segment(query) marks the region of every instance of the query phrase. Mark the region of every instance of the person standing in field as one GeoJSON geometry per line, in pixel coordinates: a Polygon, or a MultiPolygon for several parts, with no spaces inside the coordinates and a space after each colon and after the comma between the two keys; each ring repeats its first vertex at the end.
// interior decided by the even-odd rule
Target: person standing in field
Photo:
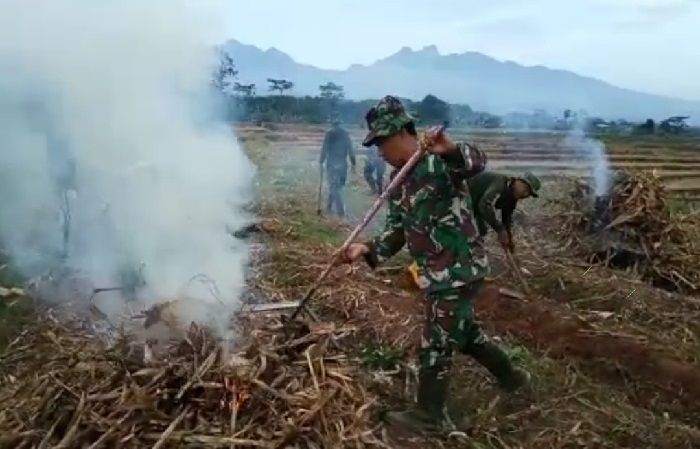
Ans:
{"type": "Polygon", "coordinates": [[[390,193],[385,229],[380,235],[364,243],[353,243],[339,256],[339,263],[350,263],[363,257],[372,268],[385,261],[406,246],[420,268],[420,284],[425,293],[425,323],[421,341],[418,395],[416,406],[407,410],[390,412],[385,416],[389,422],[405,426],[409,430],[422,432],[455,430],[446,409],[452,356],[455,350],[471,356],[492,373],[501,387],[508,391],[515,391],[528,383],[531,375],[525,370],[515,367],[505,352],[485,335],[475,321],[473,304],[489,271],[489,264],[476,227],[467,181],[471,177],[483,171],[486,165],[486,155],[470,143],[454,143],[440,130],[431,130],[418,138],[414,121],[397,98],[387,95],[365,115],[369,130],[363,146],[377,145],[381,156],[395,168],[391,177],[421,148],[428,151],[397,188],[390,193]]]}
{"type": "Polygon", "coordinates": [[[342,128],[338,119],[334,119],[332,123],[332,127],[325,135],[321,151],[320,160],[320,164],[325,164],[329,193],[327,203],[327,212],[331,214],[335,212],[339,217],[345,217],[345,209],[342,190],[346,183],[347,178],[348,160],[352,166],[353,172],[355,171],[356,162],[355,155],[350,137],[346,130],[342,128]]]}

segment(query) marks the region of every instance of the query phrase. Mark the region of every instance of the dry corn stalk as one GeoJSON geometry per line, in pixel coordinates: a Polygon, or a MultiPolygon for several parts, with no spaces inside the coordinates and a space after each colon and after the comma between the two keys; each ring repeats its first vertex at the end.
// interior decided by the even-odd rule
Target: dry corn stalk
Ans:
{"type": "Polygon", "coordinates": [[[145,363],[142,345],[124,335],[113,348],[104,349],[93,336],[80,334],[50,319],[38,323],[0,355],[0,397],[5,411],[0,413],[0,447],[117,447],[125,448],[180,447],[204,448],[211,447],[379,447],[383,444],[369,418],[374,399],[355,378],[355,368],[344,359],[328,352],[336,349],[326,344],[334,330],[299,333],[290,339],[281,334],[281,323],[251,326],[246,335],[250,336],[250,344],[230,354],[204,329],[191,326],[185,339],[172,341],[164,355],[145,363]]]}
{"type": "Polygon", "coordinates": [[[601,242],[606,246],[608,254],[604,259],[605,264],[611,264],[619,247],[640,255],[640,259],[629,266],[655,285],[686,292],[697,292],[700,288],[700,250],[697,246],[700,234],[700,221],[696,215],[672,214],[661,179],[651,172],[619,172],[615,178],[607,206],[611,219],[601,234],[590,235],[589,230],[593,219],[592,200],[592,187],[580,182],[570,197],[565,223],[566,234],[575,236],[571,240],[586,257],[601,259],[601,242]]]}

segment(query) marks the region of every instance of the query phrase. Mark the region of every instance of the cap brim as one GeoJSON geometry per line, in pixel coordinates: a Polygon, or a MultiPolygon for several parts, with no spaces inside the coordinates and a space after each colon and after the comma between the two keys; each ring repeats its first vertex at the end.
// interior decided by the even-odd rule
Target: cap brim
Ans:
{"type": "Polygon", "coordinates": [[[375,132],[374,131],[370,131],[365,138],[362,143],[363,146],[368,147],[372,146],[377,137],[375,132]]]}
{"type": "Polygon", "coordinates": [[[518,178],[527,185],[530,191],[530,196],[536,198],[540,197],[539,196],[538,193],[534,190],[531,184],[528,180],[523,178],[518,178]]]}

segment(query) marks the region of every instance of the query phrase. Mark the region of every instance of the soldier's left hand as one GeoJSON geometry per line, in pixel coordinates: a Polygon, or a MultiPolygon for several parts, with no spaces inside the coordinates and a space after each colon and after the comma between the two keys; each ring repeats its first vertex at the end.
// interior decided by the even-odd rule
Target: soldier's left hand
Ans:
{"type": "Polygon", "coordinates": [[[364,256],[370,252],[369,248],[366,244],[360,243],[353,243],[343,250],[339,250],[335,255],[334,260],[334,265],[336,266],[344,264],[349,264],[364,256]]]}
{"type": "Polygon", "coordinates": [[[511,240],[510,235],[506,230],[501,230],[498,234],[498,240],[500,244],[504,250],[509,250],[511,246],[512,242],[512,238],[511,240]]]}
{"type": "Polygon", "coordinates": [[[425,132],[426,146],[428,151],[434,154],[442,155],[452,153],[456,148],[456,144],[447,136],[443,127],[437,126],[429,129],[425,132]]]}

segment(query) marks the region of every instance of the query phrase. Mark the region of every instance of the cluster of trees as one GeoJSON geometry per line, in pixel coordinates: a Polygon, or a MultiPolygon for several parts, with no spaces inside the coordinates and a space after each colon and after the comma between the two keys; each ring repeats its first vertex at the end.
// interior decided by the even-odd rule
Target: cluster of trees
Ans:
{"type": "MultiPolygon", "coordinates": [[[[294,83],[289,79],[267,78],[267,89],[268,95],[258,96],[258,86],[254,84],[243,84],[238,81],[239,71],[230,55],[222,53],[219,66],[214,74],[212,84],[219,91],[224,94],[230,119],[261,122],[276,121],[324,123],[335,117],[346,123],[362,123],[367,110],[376,103],[376,100],[355,101],[346,99],[344,86],[331,81],[319,86],[317,96],[292,97],[294,83]]],[[[443,124],[447,125],[497,128],[503,124],[500,117],[484,112],[473,111],[468,105],[451,105],[433,95],[428,95],[419,102],[403,99],[405,105],[422,125],[443,124]]]]}
{"type": "Polygon", "coordinates": [[[663,135],[674,134],[684,134],[690,132],[691,129],[687,122],[690,116],[673,116],[658,122],[650,118],[641,123],[636,123],[621,119],[619,120],[607,121],[597,118],[589,119],[587,123],[586,129],[591,132],[597,132],[617,134],[627,134],[646,135],[659,134],[663,135]]]}
{"type": "Polygon", "coordinates": [[[509,128],[552,130],[564,131],[576,128],[585,130],[590,133],[627,134],[679,134],[687,132],[691,129],[687,123],[688,116],[678,116],[670,117],[657,123],[650,118],[641,123],[631,122],[623,119],[615,120],[605,120],[599,117],[589,116],[585,110],[574,111],[569,109],[564,110],[560,117],[554,116],[541,109],[528,113],[516,113],[508,114],[503,117],[503,126],[509,128]]]}
{"type": "MultiPolygon", "coordinates": [[[[347,100],[338,94],[329,97],[323,85],[319,87],[321,93],[317,96],[296,97],[288,95],[240,96],[229,102],[230,118],[244,121],[263,122],[299,122],[320,124],[328,122],[331,118],[337,118],[345,123],[363,125],[366,112],[376,103],[377,99],[359,101],[347,100]]],[[[502,124],[501,119],[497,116],[484,112],[473,111],[468,105],[451,105],[432,95],[428,95],[420,101],[401,99],[407,109],[415,118],[421,126],[438,125],[443,124],[447,126],[492,128],[499,128],[502,124]]]]}
{"type": "MultiPolygon", "coordinates": [[[[318,95],[301,97],[291,96],[295,83],[288,79],[267,78],[267,91],[270,95],[258,96],[256,84],[242,84],[237,81],[238,71],[230,55],[223,53],[212,83],[216,89],[224,94],[228,108],[229,119],[260,122],[272,121],[325,123],[334,117],[346,123],[361,124],[368,109],[375,104],[376,100],[355,101],[346,99],[344,87],[331,81],[318,86],[318,95]]],[[[657,123],[651,118],[642,123],[634,123],[623,120],[607,121],[598,117],[592,117],[584,110],[565,109],[560,116],[555,116],[542,109],[537,109],[529,113],[519,112],[500,116],[480,111],[475,111],[465,104],[450,104],[432,95],[428,95],[420,101],[401,99],[421,125],[443,124],[450,126],[481,128],[501,128],[563,131],[578,128],[594,133],[635,134],[680,134],[688,131],[687,116],[673,116],[657,123]]]]}

